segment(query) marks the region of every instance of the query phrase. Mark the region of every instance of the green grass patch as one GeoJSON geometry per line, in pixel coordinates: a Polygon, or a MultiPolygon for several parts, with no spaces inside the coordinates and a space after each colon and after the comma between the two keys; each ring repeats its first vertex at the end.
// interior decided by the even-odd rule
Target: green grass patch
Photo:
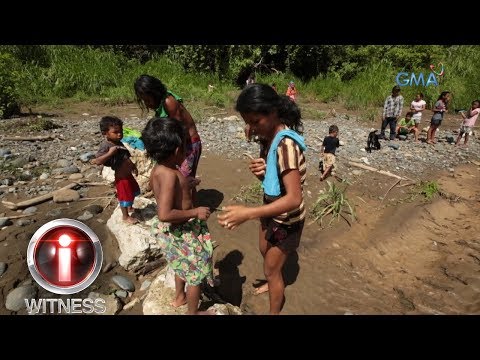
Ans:
{"type": "Polygon", "coordinates": [[[435,196],[440,193],[440,189],[438,183],[435,181],[430,181],[426,182],[421,182],[418,188],[418,192],[425,197],[426,200],[430,200],[435,196]]]}
{"type": "Polygon", "coordinates": [[[233,197],[233,200],[248,204],[258,205],[262,204],[263,196],[263,192],[262,183],[258,181],[254,183],[246,186],[242,186],[238,194],[233,197]]]}
{"type": "Polygon", "coordinates": [[[357,219],[354,208],[350,203],[345,194],[347,186],[343,187],[338,186],[334,183],[327,181],[328,189],[318,197],[310,212],[311,217],[313,217],[313,222],[318,222],[323,228],[323,220],[326,216],[330,216],[330,220],[327,226],[330,226],[334,220],[338,221],[340,217],[347,221],[347,223],[351,226],[350,222],[344,214],[349,215],[352,222],[357,219]]]}

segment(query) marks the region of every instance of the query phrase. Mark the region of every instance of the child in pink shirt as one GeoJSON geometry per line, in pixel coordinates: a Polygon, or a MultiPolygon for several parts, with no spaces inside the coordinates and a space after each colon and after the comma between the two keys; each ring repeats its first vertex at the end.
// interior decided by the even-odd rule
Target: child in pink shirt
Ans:
{"type": "Polygon", "coordinates": [[[467,113],[461,112],[462,117],[464,119],[460,128],[460,131],[456,141],[456,145],[458,146],[464,133],[465,135],[464,146],[466,146],[468,141],[470,132],[474,126],[480,112],[480,100],[473,101],[470,109],[467,113]]]}

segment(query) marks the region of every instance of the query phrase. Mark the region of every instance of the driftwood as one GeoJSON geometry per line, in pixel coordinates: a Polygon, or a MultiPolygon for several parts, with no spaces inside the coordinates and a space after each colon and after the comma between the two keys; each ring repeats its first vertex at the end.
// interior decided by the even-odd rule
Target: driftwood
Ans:
{"type": "Polygon", "coordinates": [[[411,186],[417,184],[417,182],[414,181],[404,184],[398,186],[398,187],[402,187],[411,186]]]}
{"type": "Polygon", "coordinates": [[[402,177],[387,171],[377,169],[363,164],[350,161],[349,160],[348,164],[356,167],[375,172],[388,176],[401,180],[407,180],[414,181],[410,179],[405,177],[402,177]]]}
{"type": "Polygon", "coordinates": [[[161,258],[147,263],[136,269],[135,270],[137,276],[141,275],[145,275],[149,273],[162,266],[166,266],[166,260],[163,258],[161,258]]]}
{"type": "Polygon", "coordinates": [[[385,194],[382,199],[382,203],[383,202],[388,194],[394,187],[400,183],[401,179],[398,180],[389,188],[385,194]]]}
{"type": "Polygon", "coordinates": [[[1,218],[7,218],[11,220],[13,219],[17,219],[27,217],[35,215],[33,214],[23,214],[21,215],[6,216],[1,218]]]}
{"type": "Polygon", "coordinates": [[[102,199],[109,199],[112,197],[108,196],[105,196],[101,197],[91,197],[81,198],[76,201],[86,201],[102,199]]]}
{"type": "Polygon", "coordinates": [[[112,195],[112,196],[104,207],[102,211],[102,212],[105,211],[106,208],[110,205],[112,201],[116,196],[116,194],[112,195]]]}
{"type": "Polygon", "coordinates": [[[103,182],[78,182],[77,184],[81,186],[109,186],[110,184],[103,182]]]}
{"type": "Polygon", "coordinates": [[[23,137],[18,136],[12,137],[4,137],[3,140],[14,141],[48,141],[56,139],[58,137],[49,135],[47,136],[43,136],[23,137]]]}
{"type": "Polygon", "coordinates": [[[2,204],[6,207],[12,210],[15,210],[28,207],[34,205],[47,201],[53,198],[55,192],[61,190],[65,190],[74,188],[74,187],[79,185],[79,184],[75,182],[61,188],[44,195],[39,196],[31,199],[20,202],[16,204],[12,202],[4,201],[2,201],[2,204]]]}

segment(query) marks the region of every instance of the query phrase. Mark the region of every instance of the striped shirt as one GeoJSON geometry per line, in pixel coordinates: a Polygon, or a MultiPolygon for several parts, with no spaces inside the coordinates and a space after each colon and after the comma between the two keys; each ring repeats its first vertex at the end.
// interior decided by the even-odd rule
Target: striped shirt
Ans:
{"type": "MultiPolygon", "coordinates": [[[[306,211],[303,198],[303,185],[306,179],[306,163],[304,155],[295,141],[287,137],[282,139],[277,149],[277,160],[278,173],[281,174],[287,170],[298,169],[300,173],[302,193],[302,201],[300,206],[287,213],[281,214],[273,218],[277,222],[287,225],[291,225],[304,219],[306,215],[306,211]]],[[[271,197],[264,194],[264,203],[270,203],[287,194],[280,174],[280,187],[281,195],[278,197],[271,197]]],[[[262,152],[262,157],[266,158],[268,152],[267,148],[266,151],[262,152]]]]}
{"type": "Polygon", "coordinates": [[[397,95],[395,98],[391,95],[386,98],[384,105],[383,113],[383,117],[398,117],[401,113],[403,106],[404,99],[401,95],[397,95]]]}

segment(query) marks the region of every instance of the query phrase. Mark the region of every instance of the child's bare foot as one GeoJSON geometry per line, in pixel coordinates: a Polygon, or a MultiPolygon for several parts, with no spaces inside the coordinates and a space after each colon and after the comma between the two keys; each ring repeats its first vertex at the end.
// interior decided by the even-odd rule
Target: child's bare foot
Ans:
{"type": "Polygon", "coordinates": [[[269,291],[268,282],[255,289],[254,294],[255,295],[259,295],[261,294],[269,291]]]}
{"type": "Polygon", "coordinates": [[[127,218],[123,218],[123,222],[130,224],[135,224],[139,222],[139,220],[133,217],[129,216],[127,218]]]}
{"type": "Polygon", "coordinates": [[[185,295],[178,297],[170,303],[170,305],[176,308],[184,305],[188,303],[187,302],[185,295]]]}

